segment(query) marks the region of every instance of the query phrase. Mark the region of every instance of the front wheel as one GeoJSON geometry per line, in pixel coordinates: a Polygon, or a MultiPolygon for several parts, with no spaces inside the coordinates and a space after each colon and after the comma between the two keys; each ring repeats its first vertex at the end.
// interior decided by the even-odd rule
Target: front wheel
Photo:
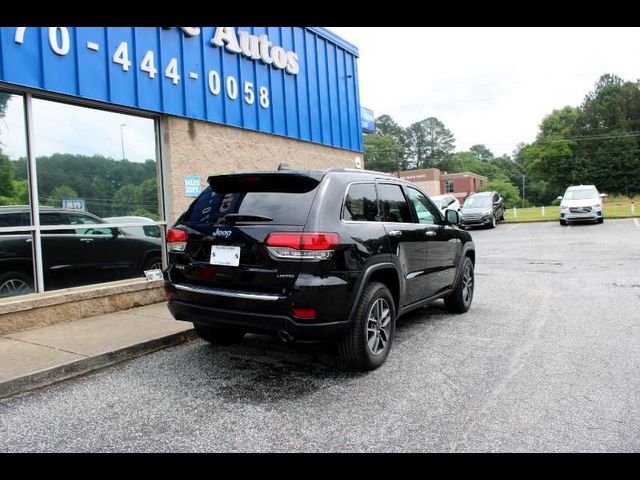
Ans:
{"type": "Polygon", "coordinates": [[[469,310],[472,301],[474,289],[474,268],[473,263],[469,257],[466,257],[462,266],[462,272],[456,285],[453,293],[449,296],[445,298],[445,305],[448,311],[455,313],[463,313],[469,310]]]}
{"type": "Polygon", "coordinates": [[[200,337],[210,343],[216,345],[228,345],[241,343],[245,333],[241,331],[218,329],[197,323],[193,323],[195,330],[200,337]]]}
{"type": "Polygon", "coordinates": [[[492,228],[496,228],[496,217],[494,216],[492,216],[492,222],[490,227],[492,228]]]}
{"type": "Polygon", "coordinates": [[[395,305],[394,300],[389,290],[384,284],[377,282],[371,282],[364,290],[355,314],[352,330],[339,340],[338,347],[341,358],[350,366],[359,370],[372,370],[379,367],[385,362],[391,348],[395,331],[395,305]]]}
{"type": "Polygon", "coordinates": [[[22,295],[33,293],[33,279],[27,274],[17,271],[10,271],[0,275],[0,298],[22,295]]]}
{"type": "Polygon", "coordinates": [[[602,224],[604,220],[603,217],[601,217],[597,219],[597,223],[600,224],[602,224]]]}
{"type": "Polygon", "coordinates": [[[566,226],[567,224],[568,223],[564,220],[560,220],[560,225],[562,226],[566,226]]]}

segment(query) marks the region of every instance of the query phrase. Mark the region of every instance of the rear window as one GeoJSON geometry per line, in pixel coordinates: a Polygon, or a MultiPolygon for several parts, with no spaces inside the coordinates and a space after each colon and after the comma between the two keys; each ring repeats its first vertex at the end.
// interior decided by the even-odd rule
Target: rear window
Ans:
{"type": "Polygon", "coordinates": [[[257,218],[233,219],[235,224],[260,223],[287,225],[301,225],[305,224],[319,184],[319,180],[307,177],[288,175],[271,176],[249,175],[239,176],[227,176],[211,177],[209,182],[212,186],[207,187],[186,212],[183,221],[190,223],[207,223],[212,224],[225,222],[224,215],[235,214],[257,217],[267,217],[271,220],[257,218]]]}

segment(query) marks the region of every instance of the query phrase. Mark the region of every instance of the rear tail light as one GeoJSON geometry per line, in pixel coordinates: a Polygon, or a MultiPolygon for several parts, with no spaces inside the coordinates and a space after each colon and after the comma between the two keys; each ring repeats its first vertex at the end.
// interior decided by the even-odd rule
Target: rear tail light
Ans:
{"type": "Polygon", "coordinates": [[[186,248],[188,237],[188,235],[186,231],[179,229],[170,228],[167,233],[167,245],[168,251],[173,252],[184,252],[186,248]]]}
{"type": "Polygon", "coordinates": [[[311,233],[289,232],[273,232],[266,238],[265,243],[269,252],[278,258],[311,260],[326,259],[330,258],[340,242],[340,238],[337,233],[315,232],[311,233]]]}

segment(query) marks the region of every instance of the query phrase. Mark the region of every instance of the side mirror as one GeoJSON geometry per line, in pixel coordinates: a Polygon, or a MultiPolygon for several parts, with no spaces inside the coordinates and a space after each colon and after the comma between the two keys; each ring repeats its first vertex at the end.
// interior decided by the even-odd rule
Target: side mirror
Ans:
{"type": "Polygon", "coordinates": [[[562,200],[563,198],[563,196],[557,196],[557,200],[562,200]]]}
{"type": "Polygon", "coordinates": [[[602,192],[599,196],[601,197],[599,198],[605,198],[607,195],[603,193],[602,192]]]}
{"type": "Polygon", "coordinates": [[[460,224],[459,223],[460,219],[459,218],[459,214],[456,210],[450,209],[451,210],[447,210],[445,215],[447,224],[454,225],[460,224]]]}

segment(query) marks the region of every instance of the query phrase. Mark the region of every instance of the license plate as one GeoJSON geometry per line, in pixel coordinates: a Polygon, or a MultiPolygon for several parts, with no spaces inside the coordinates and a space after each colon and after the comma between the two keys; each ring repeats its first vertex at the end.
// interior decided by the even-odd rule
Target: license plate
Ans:
{"type": "Polygon", "coordinates": [[[240,247],[230,246],[219,246],[213,245],[211,251],[210,260],[210,264],[216,265],[229,266],[239,266],[240,256],[240,247]]]}

